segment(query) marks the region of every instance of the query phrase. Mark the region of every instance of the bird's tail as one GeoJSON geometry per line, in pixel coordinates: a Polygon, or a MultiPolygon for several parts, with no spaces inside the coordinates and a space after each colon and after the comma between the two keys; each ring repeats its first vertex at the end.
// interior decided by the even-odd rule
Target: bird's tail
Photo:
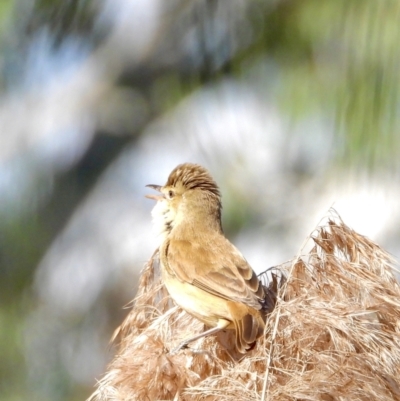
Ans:
{"type": "Polygon", "coordinates": [[[255,313],[249,313],[245,315],[242,319],[234,321],[236,337],[236,347],[240,353],[245,353],[253,348],[257,339],[263,335],[265,325],[263,319],[258,311],[255,313]]]}
{"type": "Polygon", "coordinates": [[[271,272],[267,285],[264,285],[260,279],[260,284],[262,287],[262,294],[260,302],[261,306],[261,310],[257,310],[243,305],[240,307],[235,303],[233,304],[232,315],[237,317],[233,321],[236,336],[235,340],[237,349],[241,353],[245,353],[253,348],[257,339],[263,335],[266,321],[268,314],[272,312],[276,304],[278,296],[278,290],[285,281],[285,276],[271,272]]]}

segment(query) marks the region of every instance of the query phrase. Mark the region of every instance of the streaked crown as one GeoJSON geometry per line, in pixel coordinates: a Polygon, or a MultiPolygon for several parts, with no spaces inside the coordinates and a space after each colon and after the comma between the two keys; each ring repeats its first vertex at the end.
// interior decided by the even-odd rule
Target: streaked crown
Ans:
{"type": "Polygon", "coordinates": [[[170,174],[167,182],[165,186],[175,186],[183,185],[187,190],[192,189],[199,189],[210,192],[214,195],[220,200],[221,197],[219,189],[216,183],[207,170],[203,167],[197,164],[188,163],[184,163],[177,166],[170,174]]]}

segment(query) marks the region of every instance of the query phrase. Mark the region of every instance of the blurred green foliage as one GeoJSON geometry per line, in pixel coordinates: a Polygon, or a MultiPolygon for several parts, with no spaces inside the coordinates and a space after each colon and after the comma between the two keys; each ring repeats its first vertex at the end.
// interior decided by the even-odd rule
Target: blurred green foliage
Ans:
{"type": "Polygon", "coordinates": [[[266,32],[267,42],[271,45],[274,57],[278,61],[283,82],[281,97],[282,105],[296,118],[301,118],[313,112],[324,114],[331,118],[341,149],[338,160],[356,167],[378,168],[380,166],[399,168],[393,160],[398,156],[399,142],[399,122],[397,116],[399,104],[399,82],[398,69],[400,61],[400,50],[398,43],[400,28],[398,21],[400,13],[400,3],[393,1],[383,2],[334,0],[326,1],[310,0],[299,2],[284,2],[276,13],[272,13],[266,17],[265,25],[271,27],[266,32]]]}
{"type": "Polygon", "coordinates": [[[95,25],[96,15],[100,9],[100,2],[96,2],[91,0],[66,0],[62,1],[46,0],[36,0],[33,4],[33,8],[29,15],[26,26],[27,31],[31,33],[44,28],[48,28],[52,33],[55,45],[60,44],[66,37],[70,36],[79,37],[83,40],[92,42],[97,39],[97,35],[99,32],[95,30],[95,25]]]}
{"type": "Polygon", "coordinates": [[[10,15],[13,9],[14,1],[15,0],[5,0],[0,3],[0,24],[1,30],[7,29],[5,25],[10,17],[10,15]]]}

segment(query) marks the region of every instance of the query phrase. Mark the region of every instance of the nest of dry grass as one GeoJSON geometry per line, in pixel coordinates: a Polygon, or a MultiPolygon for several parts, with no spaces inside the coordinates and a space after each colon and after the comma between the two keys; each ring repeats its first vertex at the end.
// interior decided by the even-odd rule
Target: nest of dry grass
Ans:
{"type": "Polygon", "coordinates": [[[305,255],[301,254],[291,262],[278,267],[278,271],[284,272],[286,277],[279,289],[276,307],[269,316],[265,335],[250,352],[240,359],[233,351],[229,335],[211,336],[190,345],[198,351],[184,350],[173,356],[167,352],[183,339],[203,330],[203,325],[173,304],[160,280],[158,255],[157,251],[145,267],[131,313],[118,330],[119,350],[90,401],[177,400],[187,401],[202,400],[322,400],[400,400],[400,287],[393,273],[393,261],[379,246],[346,226],[337,215],[332,214],[311,236],[312,249],[305,255]]]}

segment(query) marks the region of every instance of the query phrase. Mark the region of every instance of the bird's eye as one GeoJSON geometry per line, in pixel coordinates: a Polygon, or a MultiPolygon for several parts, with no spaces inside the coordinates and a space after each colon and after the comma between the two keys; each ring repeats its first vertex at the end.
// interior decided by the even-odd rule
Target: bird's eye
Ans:
{"type": "Polygon", "coordinates": [[[168,196],[169,198],[173,198],[174,194],[175,195],[173,190],[169,190],[168,192],[168,196]]]}

